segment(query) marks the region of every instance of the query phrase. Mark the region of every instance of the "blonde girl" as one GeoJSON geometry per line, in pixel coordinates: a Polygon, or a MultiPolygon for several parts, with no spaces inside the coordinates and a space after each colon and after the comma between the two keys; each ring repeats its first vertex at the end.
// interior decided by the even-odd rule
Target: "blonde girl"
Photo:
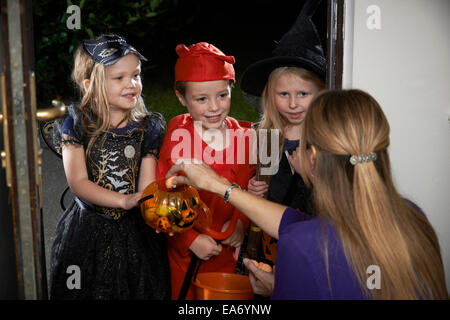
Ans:
{"type": "Polygon", "coordinates": [[[155,179],[155,171],[159,149],[165,132],[165,121],[160,114],[147,112],[142,98],[141,61],[146,59],[122,38],[115,35],[106,35],[93,40],[85,40],[76,52],[73,79],[80,89],[81,99],[79,106],[71,106],[68,117],[54,126],[55,146],[61,150],[67,181],[75,199],[59,219],[52,248],[51,275],[51,299],[167,299],[170,295],[170,288],[165,241],[162,235],[155,234],[144,222],[136,206],[144,188],[155,179]],[[75,266],[81,276],[69,287],[67,269],[71,266],[75,266]]]}
{"type": "MultiPolygon", "coordinates": [[[[301,138],[301,128],[310,104],[312,100],[321,90],[325,89],[326,67],[326,60],[321,46],[320,38],[311,19],[311,17],[320,2],[308,0],[291,29],[282,37],[274,51],[272,56],[256,62],[248,67],[244,72],[240,88],[246,93],[261,97],[261,104],[262,116],[257,128],[258,137],[267,137],[268,143],[261,141],[258,145],[260,154],[265,154],[269,149],[278,151],[278,163],[269,170],[265,168],[270,174],[263,177],[256,176],[250,179],[247,188],[249,192],[275,202],[295,208],[303,212],[312,212],[309,198],[310,192],[304,183],[300,175],[295,172],[290,162],[291,154],[299,145],[301,138]],[[273,130],[278,132],[278,140],[271,140],[273,130]]],[[[271,264],[275,264],[276,256],[276,240],[263,233],[262,242],[262,254],[260,258],[271,264]]]]}

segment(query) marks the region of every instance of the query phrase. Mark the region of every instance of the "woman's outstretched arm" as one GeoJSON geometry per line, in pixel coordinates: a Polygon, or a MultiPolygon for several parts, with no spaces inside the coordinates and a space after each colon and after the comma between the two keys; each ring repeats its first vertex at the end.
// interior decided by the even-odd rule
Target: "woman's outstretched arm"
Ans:
{"type": "MultiPolygon", "coordinates": [[[[231,192],[229,198],[229,202],[240,211],[244,214],[267,233],[278,240],[278,231],[281,219],[286,207],[282,205],[269,201],[254,195],[246,191],[235,188],[231,192]]],[[[232,185],[226,178],[218,176],[210,167],[203,163],[192,163],[192,161],[187,160],[174,165],[170,169],[167,173],[166,177],[171,177],[175,175],[179,172],[184,172],[186,176],[175,176],[171,182],[173,185],[179,184],[188,184],[198,189],[209,191],[223,198],[227,189],[232,185]]]]}

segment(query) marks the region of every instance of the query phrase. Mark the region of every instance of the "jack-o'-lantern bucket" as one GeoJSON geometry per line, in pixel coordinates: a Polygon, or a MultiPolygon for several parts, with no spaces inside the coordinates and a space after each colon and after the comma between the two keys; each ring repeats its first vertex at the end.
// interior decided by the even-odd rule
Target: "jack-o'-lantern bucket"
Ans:
{"type": "Polygon", "coordinates": [[[195,300],[252,300],[254,296],[251,284],[248,276],[237,274],[214,272],[208,273],[199,273],[193,283],[195,290],[195,300]]]}
{"type": "Polygon", "coordinates": [[[160,179],[150,184],[144,191],[140,202],[142,216],[145,222],[150,226],[156,230],[167,233],[174,232],[182,232],[193,227],[195,225],[200,225],[207,228],[211,223],[211,215],[207,206],[202,202],[196,189],[190,186],[185,185],[177,187],[171,185],[167,179],[160,179]]]}
{"type": "Polygon", "coordinates": [[[217,240],[224,240],[231,236],[235,229],[239,216],[238,211],[234,211],[228,227],[225,231],[221,232],[214,230],[210,228],[212,221],[212,214],[206,204],[201,200],[197,190],[190,186],[186,185],[176,186],[172,184],[173,177],[167,179],[163,178],[155,181],[146,187],[139,202],[141,209],[142,216],[147,225],[161,232],[170,233],[176,233],[184,231],[194,227],[200,232],[208,235],[217,240]]]}

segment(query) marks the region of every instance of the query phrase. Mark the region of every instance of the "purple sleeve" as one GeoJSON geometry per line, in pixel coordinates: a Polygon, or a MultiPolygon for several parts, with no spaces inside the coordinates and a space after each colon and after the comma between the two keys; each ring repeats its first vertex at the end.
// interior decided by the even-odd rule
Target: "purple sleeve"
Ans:
{"type": "MultiPolygon", "coordinates": [[[[305,256],[302,248],[298,247],[298,240],[291,238],[291,233],[287,232],[283,233],[283,228],[280,223],[280,238],[277,245],[277,254],[275,270],[275,284],[273,294],[271,299],[278,300],[282,299],[287,300],[310,299],[323,299],[316,280],[311,271],[315,267],[311,265],[311,257],[305,256]]],[[[282,223],[286,224],[288,222],[309,220],[297,211],[289,208],[285,212],[282,223]]]]}
{"type": "Polygon", "coordinates": [[[427,218],[425,214],[421,209],[421,208],[416,205],[416,204],[409,200],[405,198],[404,199],[413,209],[424,217],[427,218]]]}
{"type": "Polygon", "coordinates": [[[312,216],[296,210],[290,207],[289,207],[284,211],[280,224],[279,229],[279,233],[281,234],[283,229],[285,228],[292,223],[309,220],[313,217],[312,216]]]}

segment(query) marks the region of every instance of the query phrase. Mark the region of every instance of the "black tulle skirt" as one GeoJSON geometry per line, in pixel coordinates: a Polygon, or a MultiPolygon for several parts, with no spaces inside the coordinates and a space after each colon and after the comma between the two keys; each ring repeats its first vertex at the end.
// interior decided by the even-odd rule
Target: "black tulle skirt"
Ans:
{"type": "Polygon", "coordinates": [[[132,210],[118,220],[97,212],[89,205],[76,198],[61,216],[56,228],[56,233],[51,252],[51,299],[154,299],[161,300],[170,299],[170,273],[166,247],[166,240],[162,234],[158,234],[145,224],[138,209],[132,210]]]}

